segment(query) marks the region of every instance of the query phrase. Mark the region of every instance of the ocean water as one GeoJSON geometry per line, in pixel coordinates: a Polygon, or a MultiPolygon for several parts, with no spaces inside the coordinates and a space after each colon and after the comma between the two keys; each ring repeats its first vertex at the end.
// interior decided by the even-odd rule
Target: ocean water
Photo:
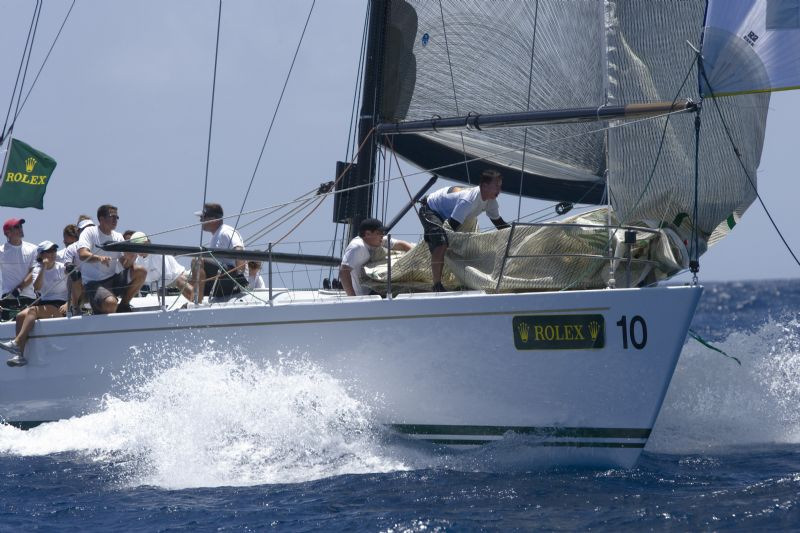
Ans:
{"type": "Polygon", "coordinates": [[[137,386],[125,400],[109,397],[100,412],[23,431],[0,424],[0,531],[34,530],[168,531],[183,530],[317,530],[422,531],[505,530],[800,529],[800,285],[796,280],[708,284],[692,329],[742,363],[712,351],[692,339],[687,342],[655,428],[637,467],[631,470],[553,469],[530,471],[497,469],[497,456],[514,456],[514,439],[465,453],[450,453],[395,438],[373,423],[370,409],[338,381],[307,364],[285,361],[265,368],[200,352],[137,386]]]}

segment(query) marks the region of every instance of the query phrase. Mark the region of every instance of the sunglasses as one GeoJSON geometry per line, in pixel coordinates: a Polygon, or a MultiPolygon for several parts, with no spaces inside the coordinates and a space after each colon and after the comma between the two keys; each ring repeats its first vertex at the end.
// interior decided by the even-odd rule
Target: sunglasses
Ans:
{"type": "Polygon", "coordinates": [[[19,224],[11,226],[11,229],[22,229],[22,224],[19,224]]]}

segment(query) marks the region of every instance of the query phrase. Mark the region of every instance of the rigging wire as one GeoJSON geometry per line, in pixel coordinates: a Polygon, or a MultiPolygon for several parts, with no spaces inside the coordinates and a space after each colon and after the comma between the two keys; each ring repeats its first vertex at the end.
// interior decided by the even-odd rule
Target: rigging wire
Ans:
{"type": "MultiPolygon", "coordinates": [[[[654,178],[656,169],[661,157],[662,152],[670,119],[673,113],[666,113],[666,118],[655,158],[649,175],[644,187],[632,208],[631,211],[635,210],[641,202],[645,193],[650,186],[654,178]]],[[[673,108],[692,72],[697,61],[696,56],[691,63],[683,80],[679,88],[674,97],[670,108],[673,108]]],[[[617,233],[629,221],[624,221],[620,218],[616,227],[610,232],[606,243],[606,247],[610,246],[617,233]]],[[[578,283],[584,281],[590,272],[586,272],[580,277],[560,290],[568,290],[573,287],[578,283]]],[[[608,185],[606,189],[609,193],[609,198],[613,197],[613,191],[608,185]]],[[[696,225],[696,220],[692,222],[696,225]]],[[[684,110],[678,112],[686,112],[684,110]]]]}
{"type": "MultiPolygon", "coordinates": [[[[534,11],[533,33],[532,38],[529,72],[528,89],[527,93],[526,110],[530,110],[530,103],[532,86],[533,72],[533,65],[535,54],[536,30],[537,30],[539,1],[537,0],[535,4],[534,11]]],[[[518,198],[518,202],[517,219],[519,220],[521,213],[522,195],[523,185],[525,174],[524,168],[526,159],[527,147],[528,127],[525,127],[524,132],[522,157],[520,173],[520,184],[518,198]]]]}
{"type": "MultiPolygon", "coordinates": [[[[443,11],[442,1],[439,0],[439,4],[442,23],[443,36],[445,43],[445,47],[450,73],[451,82],[453,90],[454,101],[456,109],[456,116],[460,115],[456,89],[450,53],[446,29],[445,19],[443,11]]],[[[468,184],[472,184],[469,169],[467,162],[467,155],[465,145],[463,132],[459,132],[462,146],[462,152],[464,155],[464,165],[466,172],[468,184]]]]}
{"type": "MultiPolygon", "coordinates": [[[[685,110],[679,110],[641,118],[618,124],[610,125],[580,133],[543,141],[535,146],[542,146],[586,135],[590,135],[608,130],[627,127],[646,121],[661,119],[670,114],[680,114],[688,112],[685,110]]],[[[229,219],[240,215],[245,216],[272,210],[307,201],[303,198],[228,215],[222,219],[229,219]]],[[[409,174],[388,178],[388,181],[402,180],[416,176],[427,175],[449,168],[462,165],[464,163],[458,162],[420,170],[409,174]]],[[[202,225],[201,221],[171,228],[159,232],[149,234],[155,236],[188,229],[202,225]]],[[[470,159],[468,162],[473,162],[514,153],[515,149],[509,149],[470,159]]],[[[324,198],[340,192],[347,192],[371,186],[371,184],[361,184],[344,189],[334,190],[318,195],[324,198]]],[[[334,182],[338,183],[352,165],[352,162],[334,182]]]]}
{"type": "Polygon", "coordinates": [[[14,117],[14,121],[16,121],[17,117],[24,107],[50,56],[56,44],[75,5],[76,0],[73,0],[51,45],[27,93],[14,117]]]}
{"type": "Polygon", "coordinates": [[[35,21],[32,34],[31,33],[30,44],[20,86],[14,117],[14,121],[12,121],[12,127],[19,113],[22,94],[24,88],[33,48],[43,5],[42,0],[37,0],[38,11],[36,12],[35,21]]]}
{"type": "MultiPolygon", "coordinates": [[[[715,108],[722,122],[724,130],[727,136],[739,163],[748,181],[755,193],[770,222],[786,248],[796,263],[800,266],[800,261],[786,240],[783,234],[778,227],[760,194],[742,158],[741,153],[735,143],[716,98],[712,97],[715,108]]],[[[713,88],[706,76],[705,70],[701,68],[700,71],[713,96],[714,93],[713,88]]]]}
{"type": "MultiPolygon", "coordinates": [[[[222,0],[219,0],[216,40],[212,86],[212,90],[210,112],[205,171],[204,187],[203,192],[203,209],[207,199],[208,179],[212,134],[215,94],[216,80],[220,34],[222,6],[222,0]]],[[[200,245],[202,245],[203,231],[200,223],[200,245]]]]}
{"type": "MultiPolygon", "coordinates": [[[[312,14],[317,0],[313,0],[310,8],[299,40],[296,48],[287,74],[277,103],[272,117],[254,169],[246,193],[239,211],[243,211],[250,193],[253,184],[269,138],[277,116],[297,58],[312,14]]],[[[238,216],[233,229],[237,229],[240,218],[238,216]]]]}
{"type": "Polygon", "coordinates": [[[369,24],[370,8],[371,3],[368,3],[363,27],[362,36],[361,48],[357,70],[356,85],[354,89],[352,108],[351,107],[350,123],[348,129],[348,136],[345,155],[345,160],[353,160],[355,157],[355,153],[351,151],[351,141],[354,147],[356,137],[355,126],[355,117],[358,111],[357,104],[358,96],[361,92],[364,74],[363,70],[363,66],[366,55],[367,40],[369,24]]]}
{"type": "MultiPolygon", "coordinates": [[[[0,130],[0,144],[1,146],[6,137],[13,129],[13,121],[11,126],[7,132],[8,121],[11,115],[11,110],[15,100],[23,67],[30,46],[32,49],[31,41],[31,37],[34,28],[34,24],[37,19],[37,14],[39,11],[41,0],[37,0],[33,15],[32,16],[25,44],[19,66],[7,112],[2,130],[0,130]]],[[[22,92],[20,87],[20,94],[22,92]]]]}

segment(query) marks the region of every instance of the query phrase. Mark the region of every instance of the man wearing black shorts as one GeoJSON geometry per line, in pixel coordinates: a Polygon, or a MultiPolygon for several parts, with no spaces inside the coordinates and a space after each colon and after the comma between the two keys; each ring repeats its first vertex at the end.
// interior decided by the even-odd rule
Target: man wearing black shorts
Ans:
{"type": "Polygon", "coordinates": [[[81,273],[86,295],[95,314],[105,314],[131,311],[130,300],[138,293],[146,278],[147,271],[142,267],[133,264],[133,260],[126,258],[119,252],[110,252],[103,250],[101,246],[110,242],[119,242],[124,240],[121,234],[115,230],[119,219],[117,207],[106,204],[99,207],[97,213],[98,225],[87,227],[80,235],[78,243],[78,251],[81,262],[81,273]]]}
{"type": "Polygon", "coordinates": [[[424,230],[424,239],[427,243],[431,253],[433,288],[434,292],[446,291],[441,282],[445,254],[449,245],[446,231],[443,226],[446,221],[454,232],[463,224],[473,221],[480,213],[485,212],[495,226],[499,229],[510,227],[501,217],[496,199],[501,191],[502,177],[498,171],[489,169],[482,172],[479,187],[451,187],[438,190],[421,200],[422,205],[419,211],[419,217],[424,230]]]}
{"type": "MultiPolygon", "coordinates": [[[[210,257],[212,258],[194,259],[192,266],[192,279],[196,281],[195,286],[204,288],[202,294],[207,296],[222,297],[239,293],[241,289],[248,286],[248,281],[245,275],[246,264],[245,260],[210,257]]],[[[208,247],[213,249],[244,250],[244,243],[238,232],[232,227],[223,222],[224,216],[222,206],[216,203],[205,203],[203,210],[195,213],[200,218],[202,229],[212,234],[208,247]]]]}

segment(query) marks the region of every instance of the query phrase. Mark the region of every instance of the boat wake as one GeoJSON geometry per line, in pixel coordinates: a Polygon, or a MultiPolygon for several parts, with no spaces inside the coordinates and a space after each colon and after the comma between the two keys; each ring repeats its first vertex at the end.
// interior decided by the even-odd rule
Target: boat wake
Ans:
{"type": "Polygon", "coordinates": [[[650,451],[671,453],[700,452],[713,448],[770,443],[800,443],[800,321],[795,318],[784,321],[770,320],[754,332],[733,332],[724,341],[713,344],[741,361],[741,366],[690,339],[685,345],[662,409],[646,449],[650,451]]]}
{"type": "MultiPolygon", "coordinates": [[[[356,399],[342,383],[300,358],[288,357],[273,364],[256,364],[245,357],[210,349],[153,372],[141,371],[141,382],[129,385],[124,397],[107,396],[100,412],[40,426],[27,431],[0,425],[0,453],[29,456],[71,452],[105,464],[126,485],[149,485],[170,488],[302,482],[342,474],[385,472],[407,468],[382,448],[382,429],[373,424],[371,407],[356,399]]],[[[125,380],[138,374],[131,368],[125,380]]]]}

